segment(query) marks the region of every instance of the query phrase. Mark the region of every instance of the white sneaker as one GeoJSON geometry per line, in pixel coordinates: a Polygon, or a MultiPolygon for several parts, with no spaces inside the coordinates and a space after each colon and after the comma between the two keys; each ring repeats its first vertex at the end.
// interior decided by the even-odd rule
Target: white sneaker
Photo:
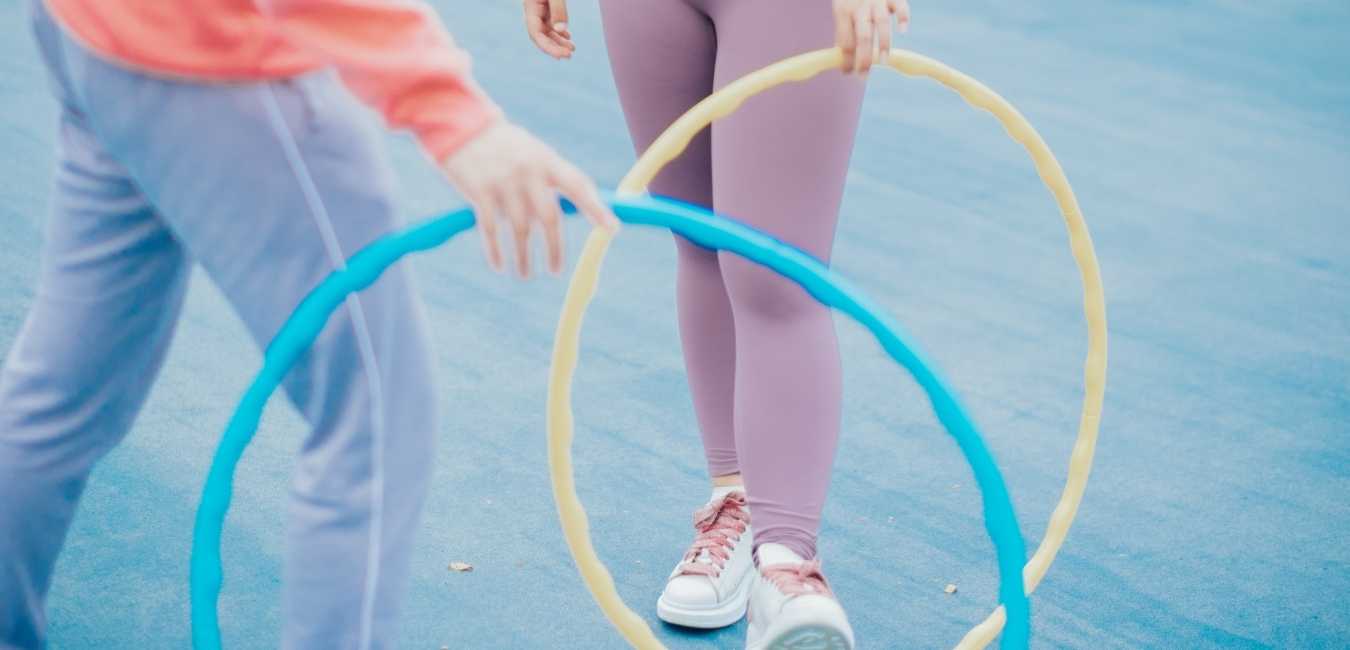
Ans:
{"type": "Polygon", "coordinates": [[[746,498],[742,487],[715,489],[713,500],[694,513],[695,540],[671,574],[667,584],[657,603],[658,617],[665,622],[688,627],[710,629],[732,625],[744,616],[753,576],[752,542],[746,498]]]}
{"type": "Polygon", "coordinates": [[[757,549],[757,578],[753,582],[748,610],[747,650],[853,650],[854,635],[845,613],[830,589],[821,571],[819,560],[806,561],[785,546],[766,542],[757,549]]]}

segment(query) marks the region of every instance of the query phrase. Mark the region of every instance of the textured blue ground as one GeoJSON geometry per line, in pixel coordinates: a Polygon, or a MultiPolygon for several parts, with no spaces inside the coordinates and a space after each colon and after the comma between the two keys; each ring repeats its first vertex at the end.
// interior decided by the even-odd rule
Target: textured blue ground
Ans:
{"type": "MultiPolygon", "coordinates": [[[[964,69],[1006,95],[1039,127],[1069,172],[1094,233],[1106,281],[1112,336],[1110,378],[1097,467],[1070,541],[1033,601],[1034,640],[1042,647],[1350,647],[1350,142],[1350,6],[1340,1],[1271,3],[1090,1],[1036,4],[973,1],[917,6],[911,47],[964,69]]],[[[991,120],[931,83],[874,74],[844,209],[835,266],[894,312],[961,390],[1004,468],[1028,539],[1038,541],[1061,484],[1076,424],[1085,341],[1077,279],[1059,218],[1024,156],[991,120]]],[[[485,272],[473,241],[461,241],[414,261],[436,326],[446,419],[402,635],[403,647],[621,647],[575,576],[558,529],[547,483],[542,418],[546,363],[562,282],[515,284],[485,272]],[[455,559],[475,564],[472,574],[445,570],[455,559]]],[[[986,614],[997,590],[993,558],[968,470],[913,385],[856,325],[840,322],[846,363],[846,429],[821,543],[827,566],[865,647],[942,647],[986,614]]],[[[57,573],[49,604],[54,648],[171,648],[188,644],[187,563],[193,507],[217,436],[261,357],[215,289],[199,276],[166,369],[132,435],[96,471],[57,573]]],[[[672,248],[663,234],[629,229],[615,249],[589,322],[577,400],[579,480],[601,547],[624,595],[655,623],[651,604],[688,534],[688,512],[706,492],[672,314],[672,248]]],[[[442,0],[437,6],[476,58],[479,77],[506,109],[611,187],[632,161],[592,5],[575,1],[578,58],[559,64],[535,54],[522,34],[516,4],[442,0]]],[[[54,112],[27,35],[22,2],[0,0],[0,350],[9,347],[31,298],[48,192],[54,112]]],[[[273,648],[278,637],[278,574],[286,478],[303,428],[288,406],[277,402],[243,463],[225,542],[223,623],[229,648],[273,648]]],[[[409,217],[435,214],[459,202],[406,138],[392,138],[409,217]]],[[[743,626],[714,634],[659,630],[672,648],[739,647],[743,626]]]]}

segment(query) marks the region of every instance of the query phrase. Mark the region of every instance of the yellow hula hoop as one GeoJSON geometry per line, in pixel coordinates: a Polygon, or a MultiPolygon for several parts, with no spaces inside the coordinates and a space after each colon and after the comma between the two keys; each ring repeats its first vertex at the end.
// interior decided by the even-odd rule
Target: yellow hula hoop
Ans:
{"type": "MultiPolygon", "coordinates": [[[[1068,230],[1072,252],[1081,276],[1090,343],[1084,368],[1085,390],[1078,435],[1070,457],[1067,480],[1041,543],[1023,570],[1026,591],[1029,595],[1041,581],[1063,543],[1080,505],[1092,465],[1104,396],[1107,355],[1107,331],[1104,296],[1097,259],[1082,214],[1064,172],[1043,139],[1012,105],[981,83],[933,59],[905,50],[891,49],[885,63],[905,75],[931,78],[958,93],[972,106],[990,112],[1029,153],[1042,180],[1054,195],[1068,230]]],[[[553,490],[567,543],[587,587],[606,616],[632,646],[645,650],[664,648],[644,620],[624,604],[591,542],[585,510],[576,492],[570,449],[574,435],[571,388],[579,352],[581,322],[598,282],[600,267],[612,236],[601,230],[594,230],[587,241],[570,282],[558,324],[551,367],[547,410],[550,470],[553,490]]],[[[839,49],[826,49],[795,56],[743,77],[706,98],[673,123],[639,159],[617,188],[621,194],[640,194],[667,163],[681,153],[693,137],[712,122],[735,111],[747,98],[789,81],[802,81],[843,64],[839,49]]],[[[1001,606],[965,635],[956,647],[962,650],[982,649],[1002,631],[1006,618],[1001,606]]]]}

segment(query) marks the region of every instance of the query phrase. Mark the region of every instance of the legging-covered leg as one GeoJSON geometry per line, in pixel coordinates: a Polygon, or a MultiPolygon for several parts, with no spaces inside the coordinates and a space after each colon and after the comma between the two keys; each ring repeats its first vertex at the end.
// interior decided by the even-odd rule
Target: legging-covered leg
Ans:
{"type": "MultiPolygon", "coordinates": [[[[805,557],[812,557],[840,426],[841,372],[831,314],[796,285],[735,255],[715,255],[682,240],[678,283],[680,324],[690,384],[712,475],[742,471],[755,527],[755,543],[780,542],[805,557]]],[[[830,72],[810,81],[777,88],[747,102],[737,113],[716,123],[657,179],[653,191],[706,205],[828,260],[863,93],[863,82],[830,72]]],[[[826,2],[781,3],[770,0],[602,0],[607,43],[622,102],[637,149],[644,150],[672,121],[715,88],[782,58],[833,44],[833,18],[826,2]]]]}
{"type": "MultiPolygon", "coordinates": [[[[736,443],[756,532],[755,543],[777,542],[808,558],[815,556],[815,543],[840,429],[841,367],[831,313],[798,286],[776,274],[736,256],[723,253],[720,265],[734,315],[736,345],[734,403],[736,443]]],[[[863,82],[832,70],[808,82],[782,86],[747,101],[736,113],[712,125],[712,163],[715,209],[828,261],[864,90],[863,82]]],[[[729,0],[708,2],[718,35],[715,83],[718,87],[784,57],[833,45],[833,22],[829,2],[776,2],[772,0],[729,0]]]]}
{"type": "MultiPolygon", "coordinates": [[[[636,150],[641,153],[681,114],[712,91],[717,39],[710,17],[683,0],[602,0],[600,4],[605,25],[606,41],[624,112],[636,150]]],[[[677,236],[677,296],[680,331],[689,382],[710,472],[714,478],[739,472],[732,415],[734,379],[735,337],[731,311],[717,254],[677,236]]],[[[680,157],[670,163],[653,182],[651,192],[707,207],[713,204],[710,137],[707,132],[698,135],[680,157]]]]}

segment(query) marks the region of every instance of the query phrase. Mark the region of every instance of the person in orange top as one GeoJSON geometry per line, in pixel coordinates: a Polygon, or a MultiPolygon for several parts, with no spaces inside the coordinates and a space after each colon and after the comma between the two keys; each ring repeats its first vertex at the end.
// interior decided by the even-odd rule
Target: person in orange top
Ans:
{"type": "MultiPolygon", "coordinates": [[[[376,110],[391,128],[410,130],[477,212],[486,259],[498,271],[507,263],[497,233],[510,230],[518,275],[529,276],[531,232],[543,230],[549,268],[561,271],[560,193],[600,227],[617,226],[590,179],[540,141],[508,121],[471,78],[468,61],[425,5],[393,0],[50,0],[33,2],[32,25],[60,107],[56,176],[38,286],[28,315],[0,371],[0,648],[40,648],[46,644],[44,603],[56,560],[91,468],[126,435],[159,369],[177,323],[193,264],[199,264],[223,292],[257,342],[265,346],[303,297],[353,252],[401,224],[393,203],[394,177],[376,130],[352,95],[376,110]]],[[[411,544],[431,472],[438,403],[425,313],[408,269],[398,264],[361,295],[351,297],[284,382],[287,394],[310,426],[293,478],[283,574],[283,648],[366,649],[392,645],[411,544]]]]}

